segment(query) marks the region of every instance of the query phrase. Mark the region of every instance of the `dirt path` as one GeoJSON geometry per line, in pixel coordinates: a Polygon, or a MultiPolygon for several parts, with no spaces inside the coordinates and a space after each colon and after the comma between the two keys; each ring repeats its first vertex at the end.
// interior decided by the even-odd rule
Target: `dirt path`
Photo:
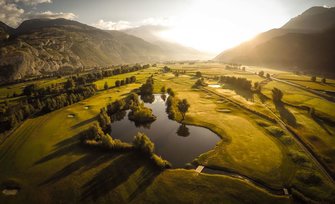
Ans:
{"type": "Polygon", "coordinates": [[[280,189],[281,188],[276,189],[259,182],[251,178],[241,174],[227,171],[223,170],[212,169],[208,167],[200,166],[199,165],[196,169],[196,171],[199,173],[201,173],[197,171],[199,169],[201,169],[202,172],[208,174],[214,174],[223,175],[239,179],[252,184],[266,191],[271,194],[275,195],[284,196],[289,196],[288,190],[286,188],[280,189]]]}

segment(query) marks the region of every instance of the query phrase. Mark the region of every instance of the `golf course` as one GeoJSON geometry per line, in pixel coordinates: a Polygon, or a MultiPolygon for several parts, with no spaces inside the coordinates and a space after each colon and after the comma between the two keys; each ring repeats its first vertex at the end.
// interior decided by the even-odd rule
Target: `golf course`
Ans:
{"type": "MultiPolygon", "coordinates": [[[[331,121],[335,120],[335,106],[333,102],[300,88],[270,78],[266,78],[253,73],[263,70],[275,77],[289,81],[296,80],[307,81],[306,77],[259,67],[246,67],[246,69],[228,70],[225,64],[215,63],[206,63],[184,64],[162,64],[133,72],[108,77],[95,81],[97,92],[91,97],[46,114],[36,115],[25,120],[2,140],[0,146],[0,184],[1,190],[0,203],[125,203],[175,203],[188,201],[192,203],[214,203],[224,201],[228,203],[265,203],[320,202],[331,203],[335,198],[335,161],[334,157],[335,129],[331,121]],[[83,145],[80,140],[80,133],[98,122],[100,110],[113,102],[124,98],[137,91],[149,76],[153,78],[153,93],[160,94],[162,87],[171,88],[177,97],[188,101],[189,109],[182,121],[175,119],[177,123],[199,127],[211,132],[217,138],[209,149],[199,154],[180,167],[174,167],[166,169],[158,169],[151,160],[133,150],[127,151],[108,150],[83,145]],[[258,93],[218,81],[218,76],[241,77],[263,86],[258,93]],[[273,102],[271,90],[276,87],[283,92],[283,102],[280,106],[273,102]],[[115,81],[136,75],[136,82],[120,86],[114,86],[115,81]],[[194,85],[199,79],[197,72],[201,72],[203,80],[207,85],[195,87],[194,85]],[[312,117],[304,106],[313,108],[316,116],[312,117]],[[200,165],[206,169],[199,173],[195,169],[200,165]],[[16,190],[13,196],[4,195],[11,190],[16,190]],[[103,87],[106,83],[110,86],[107,90],[103,87]],[[165,66],[169,67],[171,71],[164,71],[165,66]]],[[[1,87],[0,93],[5,96],[7,91],[23,92],[19,89],[28,85],[24,84],[1,87]]],[[[49,82],[58,84],[65,83],[67,77],[49,82]]],[[[110,137],[122,140],[123,135],[113,135],[113,125],[110,137]]],[[[185,152],[190,151],[198,146],[184,146],[185,152]]],[[[146,133],[150,139],[160,135],[150,136],[150,126],[146,133]]],[[[174,153],[178,154],[178,148],[169,147],[174,153]]],[[[161,145],[157,145],[155,152],[160,152],[161,145]]],[[[188,137],[192,141],[192,136],[192,131],[188,137]]],[[[130,129],[123,129],[125,134],[130,129]]]]}

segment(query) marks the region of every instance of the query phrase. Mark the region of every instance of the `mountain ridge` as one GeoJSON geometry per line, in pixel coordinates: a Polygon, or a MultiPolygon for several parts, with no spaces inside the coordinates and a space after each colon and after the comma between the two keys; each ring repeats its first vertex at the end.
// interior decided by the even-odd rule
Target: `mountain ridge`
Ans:
{"type": "Polygon", "coordinates": [[[17,29],[12,29],[4,23],[0,25],[1,36],[0,43],[0,81],[4,81],[23,78],[27,76],[36,75],[40,75],[63,69],[80,69],[84,67],[107,66],[125,63],[148,63],[170,59],[166,52],[161,48],[135,36],[129,35],[119,31],[108,32],[79,22],[65,19],[33,19],[22,22],[17,29]]]}
{"type": "Polygon", "coordinates": [[[335,72],[332,68],[335,64],[327,59],[328,65],[314,57],[310,56],[314,61],[307,63],[307,60],[302,57],[303,52],[309,53],[313,53],[312,49],[318,50],[317,56],[320,56],[320,59],[334,56],[330,45],[325,42],[320,36],[327,36],[327,39],[332,39],[331,36],[335,27],[335,8],[312,7],[304,12],[300,15],[292,19],[280,28],[267,31],[258,35],[251,40],[243,43],[231,49],[224,51],[214,58],[215,61],[219,61],[250,64],[255,65],[278,67],[287,67],[324,72],[335,72]],[[323,46],[318,45],[315,41],[316,39],[320,41],[323,46]],[[326,17],[330,20],[325,22],[323,21],[326,17]],[[292,41],[292,36],[294,36],[295,41],[292,41]],[[276,56],[270,54],[276,52],[276,56]],[[286,53],[292,53],[288,57],[286,53]],[[330,16],[334,16],[334,18],[328,18],[330,16]],[[279,46],[279,41],[283,45],[279,46]],[[318,55],[318,53],[322,53],[324,55],[318,55]]]}

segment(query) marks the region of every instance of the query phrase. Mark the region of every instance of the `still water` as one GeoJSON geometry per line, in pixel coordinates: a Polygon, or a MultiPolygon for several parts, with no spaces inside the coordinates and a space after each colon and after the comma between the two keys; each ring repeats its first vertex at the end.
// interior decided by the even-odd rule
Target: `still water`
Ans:
{"type": "Polygon", "coordinates": [[[119,139],[125,142],[131,143],[137,132],[143,132],[148,136],[155,145],[155,153],[170,162],[174,168],[184,167],[186,163],[190,162],[201,154],[206,152],[214,147],[217,142],[220,141],[220,137],[216,134],[208,129],[202,127],[187,125],[182,125],[175,121],[169,119],[168,115],[165,111],[166,108],[164,99],[162,99],[161,95],[154,95],[154,101],[151,103],[145,103],[145,106],[152,109],[154,115],[158,118],[150,124],[139,126],[127,118],[128,111],[123,114],[119,121],[113,121],[111,135],[115,139],[119,139]]]}

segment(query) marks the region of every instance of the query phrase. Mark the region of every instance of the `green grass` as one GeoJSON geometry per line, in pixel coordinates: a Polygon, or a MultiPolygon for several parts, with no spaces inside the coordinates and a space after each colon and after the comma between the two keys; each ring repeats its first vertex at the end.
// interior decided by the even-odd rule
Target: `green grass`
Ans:
{"type": "MultiPolygon", "coordinates": [[[[0,195],[0,203],[19,202],[49,203],[53,201],[74,203],[80,201],[87,202],[148,203],[152,202],[169,203],[188,201],[197,203],[204,202],[215,202],[224,201],[228,203],[248,202],[252,203],[289,202],[286,198],[274,196],[255,186],[245,181],[225,176],[198,174],[191,170],[168,170],[161,174],[152,169],[151,163],[138,157],[132,153],[102,153],[96,150],[84,148],[78,142],[77,134],[87,128],[96,121],[96,117],[100,110],[107,103],[124,96],[144,82],[147,77],[154,73],[155,90],[157,94],[162,86],[173,88],[179,99],[186,98],[192,106],[186,116],[186,123],[202,126],[213,130],[222,137],[222,141],[212,150],[203,154],[198,158],[198,162],[207,166],[233,170],[271,186],[280,188],[293,185],[306,195],[312,195],[316,200],[322,198],[329,198],[334,187],[325,182],[319,186],[309,187],[297,178],[297,172],[304,170],[319,174],[317,170],[307,156],[310,165],[304,166],[293,162],[289,153],[293,151],[300,152],[299,148],[288,135],[274,136],[279,127],[228,102],[222,102],[220,97],[198,90],[190,89],[195,81],[191,74],[202,67],[209,75],[212,68],[217,73],[229,73],[219,64],[212,64],[194,65],[190,68],[184,67],[192,65],[177,65],[180,68],[193,70],[189,74],[176,77],[172,74],[157,74],[159,68],[152,68],[133,73],[114,76],[96,82],[99,89],[103,89],[103,85],[107,80],[110,87],[116,80],[135,75],[139,82],[133,84],[98,92],[97,95],[78,103],[39,117],[27,120],[0,146],[0,184],[10,179],[15,179],[20,185],[22,189],[17,196],[11,198],[0,195]],[[230,109],[229,113],[219,112],[220,109],[230,109]],[[69,118],[68,114],[74,114],[75,118],[69,118]],[[88,111],[84,108],[89,105],[88,111]]],[[[230,97],[238,102],[256,109],[262,110],[259,100],[253,103],[239,99],[236,93],[230,97]]],[[[302,151],[301,155],[306,156],[302,151]]]]}
{"type": "Polygon", "coordinates": [[[3,99],[7,97],[8,96],[13,97],[11,96],[15,93],[18,95],[22,94],[23,89],[27,86],[32,84],[36,84],[39,88],[41,88],[49,86],[53,84],[62,83],[66,81],[66,78],[62,77],[63,78],[51,79],[42,79],[40,80],[27,82],[21,83],[5,86],[0,87],[0,99],[3,99]]]}
{"type": "Polygon", "coordinates": [[[274,81],[271,81],[262,88],[262,93],[266,95],[271,98],[272,98],[272,89],[276,87],[284,92],[283,101],[294,105],[302,106],[302,105],[311,107],[315,108],[315,110],[326,116],[331,118],[335,118],[335,107],[334,103],[328,101],[317,96],[313,94],[287,84],[282,83],[274,81]]]}
{"type": "Polygon", "coordinates": [[[150,202],[157,203],[182,203],[186,202],[195,203],[274,203],[289,203],[288,199],[284,197],[271,195],[244,181],[224,176],[203,174],[199,174],[194,171],[184,170],[169,170],[161,174],[145,192],[134,201],[135,203],[139,202],[140,203],[150,202]]]}

